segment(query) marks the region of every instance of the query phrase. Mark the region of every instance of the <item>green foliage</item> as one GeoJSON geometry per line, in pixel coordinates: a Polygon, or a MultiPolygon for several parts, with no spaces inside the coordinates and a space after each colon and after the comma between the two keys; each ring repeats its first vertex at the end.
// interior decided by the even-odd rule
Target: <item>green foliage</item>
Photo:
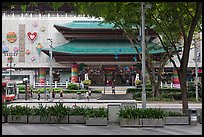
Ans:
{"type": "Polygon", "coordinates": [[[95,118],[99,117],[104,118],[108,117],[108,112],[107,108],[101,107],[99,108],[86,108],[85,113],[85,115],[87,118],[92,117],[97,117],[95,118]]]}
{"type": "Polygon", "coordinates": [[[8,108],[9,110],[8,111],[8,115],[29,115],[30,113],[31,108],[26,105],[27,106],[22,106],[17,105],[13,106],[9,106],[8,108]]]}
{"type": "Polygon", "coordinates": [[[84,85],[91,85],[91,80],[84,80],[82,81],[84,85]]]}
{"type": "Polygon", "coordinates": [[[61,119],[65,116],[68,116],[70,112],[70,108],[63,105],[63,103],[59,102],[60,103],[56,103],[56,105],[52,106],[48,106],[47,111],[48,111],[48,115],[51,116],[55,116],[60,119],[61,119]]]}
{"type": "Polygon", "coordinates": [[[165,116],[165,112],[162,109],[158,108],[148,108],[144,109],[140,108],[126,107],[122,108],[119,111],[119,117],[124,118],[130,118],[128,119],[134,118],[132,119],[141,118],[154,118],[159,119],[164,117],[165,116]]]}
{"type": "Polygon", "coordinates": [[[25,85],[18,85],[19,90],[25,90],[25,85]]]}
{"type": "Polygon", "coordinates": [[[58,11],[60,7],[62,7],[64,4],[64,2],[52,2],[50,3],[51,7],[55,10],[53,11],[58,11]]]}
{"type": "Polygon", "coordinates": [[[168,117],[176,117],[183,116],[180,112],[168,111],[169,112],[165,112],[165,116],[168,117]]]}
{"type": "Polygon", "coordinates": [[[140,85],[141,84],[141,80],[136,80],[135,83],[136,85],[140,85]]]}
{"type": "Polygon", "coordinates": [[[120,118],[124,118],[133,119],[139,118],[140,116],[139,112],[140,112],[139,108],[127,107],[122,108],[120,109],[118,114],[120,118]]]}
{"type": "Polygon", "coordinates": [[[68,85],[68,89],[72,90],[76,90],[80,87],[79,86],[78,84],[69,83],[68,85]]]}
{"type": "Polygon", "coordinates": [[[85,116],[85,114],[86,108],[78,106],[73,106],[70,111],[70,115],[76,115],[74,116],[78,115],[82,115],[85,116]]]}
{"type": "Polygon", "coordinates": [[[7,116],[9,113],[9,109],[5,103],[2,103],[2,116],[7,116]]]}

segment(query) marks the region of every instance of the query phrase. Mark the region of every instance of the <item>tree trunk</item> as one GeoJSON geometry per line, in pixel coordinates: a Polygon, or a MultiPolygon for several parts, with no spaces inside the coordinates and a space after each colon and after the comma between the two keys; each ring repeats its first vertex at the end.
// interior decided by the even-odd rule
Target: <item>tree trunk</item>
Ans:
{"type": "Polygon", "coordinates": [[[179,70],[178,74],[179,78],[179,80],[181,88],[182,96],[182,106],[183,110],[182,111],[184,115],[187,115],[188,113],[188,101],[187,94],[188,90],[187,92],[188,88],[187,90],[186,79],[185,81],[186,77],[186,74],[185,76],[186,72],[185,73],[186,69],[182,69],[184,70],[179,70]]]}

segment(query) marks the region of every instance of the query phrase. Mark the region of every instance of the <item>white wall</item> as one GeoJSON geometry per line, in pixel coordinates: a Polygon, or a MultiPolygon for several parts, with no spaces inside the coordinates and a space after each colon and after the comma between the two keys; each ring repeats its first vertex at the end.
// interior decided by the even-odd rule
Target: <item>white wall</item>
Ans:
{"type": "MultiPolygon", "coordinates": [[[[32,15],[32,18],[30,15],[26,17],[22,17],[14,14],[14,16],[10,15],[11,16],[4,16],[4,14],[3,13],[2,24],[2,40],[9,49],[9,52],[14,52],[13,48],[15,47],[19,47],[19,24],[25,24],[25,50],[28,49],[31,51],[31,55],[25,55],[25,63],[23,62],[19,63],[19,55],[14,57],[14,61],[13,62],[17,65],[14,67],[26,68],[45,67],[49,67],[49,59],[47,55],[42,52],[41,53],[40,57],[36,48],[37,44],[40,43],[42,44],[43,48],[49,48],[49,44],[48,38],[52,38],[53,44],[54,47],[67,42],[66,40],[61,33],[59,33],[57,29],[52,26],[55,24],[61,24],[68,23],[74,20],[87,20],[91,18],[79,17],[72,16],[64,17],[44,17],[42,14],[40,18],[39,15],[32,15]],[[6,38],[6,36],[9,31],[14,31],[17,35],[17,40],[13,43],[8,42],[6,38]],[[32,43],[28,40],[27,33],[28,32],[34,32],[34,31],[38,33],[38,36],[36,40],[32,43]],[[31,56],[35,56],[36,60],[35,61],[31,61],[31,56]],[[41,30],[42,25],[43,26],[45,27],[45,31],[43,33],[41,30]],[[32,26],[33,22],[37,22],[37,27],[32,26]]],[[[7,57],[2,53],[2,67],[5,68],[8,62],[7,57]]],[[[57,63],[53,63],[53,67],[61,66],[61,65],[57,63]]],[[[98,20],[96,19],[90,19],[93,20],[98,20]]]]}
{"type": "MultiPolygon", "coordinates": [[[[195,56],[194,55],[194,46],[192,45],[190,50],[189,57],[188,67],[195,67],[195,64],[194,60],[193,60],[195,56]]],[[[200,52],[200,62],[198,62],[198,67],[202,67],[202,31],[200,34],[200,39],[197,43],[197,47],[199,48],[200,52]]],[[[180,65],[180,64],[176,55],[173,59],[176,63],[177,67],[181,66],[180,65]]],[[[169,63],[164,67],[173,67],[173,65],[170,61],[170,63],[169,63]]]]}

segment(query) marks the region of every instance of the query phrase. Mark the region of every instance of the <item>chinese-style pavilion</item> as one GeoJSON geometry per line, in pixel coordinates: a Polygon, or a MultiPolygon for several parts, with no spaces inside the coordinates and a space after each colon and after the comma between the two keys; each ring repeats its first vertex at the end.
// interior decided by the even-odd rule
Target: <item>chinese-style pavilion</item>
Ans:
{"type": "MultiPolygon", "coordinates": [[[[104,23],[100,21],[74,21],[66,24],[54,25],[54,26],[69,42],[55,47],[53,50],[53,58],[55,58],[55,61],[62,64],[68,64],[72,63],[71,74],[71,82],[75,83],[80,81],[80,79],[84,79],[84,74],[87,73],[92,82],[93,85],[112,85],[113,81],[115,81],[115,85],[123,85],[125,84],[134,85],[134,81],[136,73],[140,73],[140,69],[141,62],[138,57],[138,55],[134,47],[132,47],[130,43],[127,39],[123,33],[123,31],[117,28],[114,28],[114,24],[110,24],[104,23]],[[130,83],[126,83],[127,79],[130,83]]],[[[164,51],[161,47],[150,40],[147,44],[148,47],[154,47],[148,53],[156,55],[163,53],[164,51]]],[[[148,30],[148,36],[152,39],[156,39],[156,33],[152,30],[148,30]]],[[[50,49],[42,49],[43,52],[49,55],[50,49]]],[[[138,45],[140,52],[141,50],[141,44],[138,45]]]]}

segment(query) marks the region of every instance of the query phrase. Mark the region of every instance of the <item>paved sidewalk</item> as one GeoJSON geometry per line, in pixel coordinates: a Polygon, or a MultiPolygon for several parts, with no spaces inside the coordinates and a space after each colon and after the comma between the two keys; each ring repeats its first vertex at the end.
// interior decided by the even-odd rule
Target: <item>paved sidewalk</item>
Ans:
{"type": "MultiPolygon", "coordinates": [[[[142,103],[141,101],[129,100],[106,100],[88,99],[90,100],[84,99],[79,100],[77,99],[63,99],[64,106],[65,105],[71,106],[75,105],[82,106],[99,107],[106,107],[110,104],[114,104],[129,103],[136,103],[138,108],[140,108],[142,107],[142,103]]],[[[13,103],[9,104],[10,105],[23,105],[38,106],[39,104],[40,103],[48,105],[55,105],[55,103],[60,102],[60,99],[54,99],[51,103],[50,100],[41,99],[40,101],[36,99],[31,100],[17,99],[19,100],[14,100],[13,103]]],[[[147,109],[148,107],[159,108],[182,108],[182,104],[178,102],[147,102],[146,105],[147,109]]],[[[189,108],[202,108],[202,103],[189,103],[189,108]]]]}
{"type": "Polygon", "coordinates": [[[114,124],[106,126],[87,126],[83,124],[16,124],[12,123],[8,124],[9,123],[5,123],[3,124],[2,125],[2,135],[202,135],[202,124],[197,124],[197,126],[184,125],[174,126],[165,126],[162,128],[142,127],[138,128],[134,127],[134,128],[121,127],[117,124],[114,124]]]}

